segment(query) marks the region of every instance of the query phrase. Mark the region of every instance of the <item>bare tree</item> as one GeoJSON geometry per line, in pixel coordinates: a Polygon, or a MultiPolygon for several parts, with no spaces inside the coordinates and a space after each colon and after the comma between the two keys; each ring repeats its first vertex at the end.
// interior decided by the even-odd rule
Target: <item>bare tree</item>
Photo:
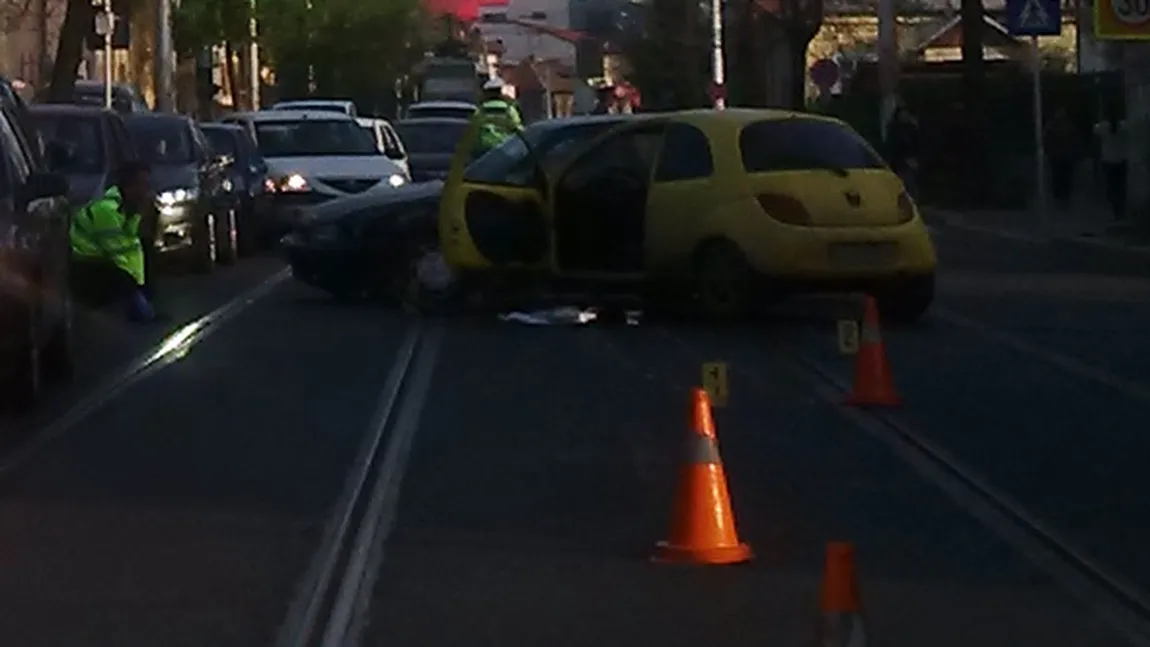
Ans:
{"type": "Polygon", "coordinates": [[[94,9],[90,0],[69,0],[62,25],[48,91],[49,97],[56,100],[67,100],[71,95],[82,58],[85,39],[93,24],[94,18],[94,9]]]}

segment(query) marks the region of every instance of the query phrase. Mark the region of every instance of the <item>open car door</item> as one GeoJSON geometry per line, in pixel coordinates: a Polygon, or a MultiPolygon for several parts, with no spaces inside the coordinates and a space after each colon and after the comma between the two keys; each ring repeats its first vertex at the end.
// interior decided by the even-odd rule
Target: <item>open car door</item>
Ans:
{"type": "Polygon", "coordinates": [[[480,134],[480,119],[473,119],[454,154],[441,199],[438,223],[440,242],[446,261],[457,270],[480,270],[494,268],[544,269],[549,265],[551,232],[548,213],[540,187],[541,181],[526,141],[518,137],[513,138],[475,162],[474,158],[480,134]]]}

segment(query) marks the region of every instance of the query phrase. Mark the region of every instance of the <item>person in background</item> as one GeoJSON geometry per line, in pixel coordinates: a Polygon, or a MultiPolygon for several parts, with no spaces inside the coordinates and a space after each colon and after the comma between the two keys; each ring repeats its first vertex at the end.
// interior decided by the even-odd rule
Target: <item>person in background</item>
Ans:
{"type": "Polygon", "coordinates": [[[907,191],[913,197],[917,197],[917,177],[919,166],[920,140],[918,124],[907,108],[903,104],[896,107],[886,130],[885,146],[887,153],[887,158],[892,170],[902,179],[907,191]]]}
{"type": "Polygon", "coordinates": [[[615,101],[614,88],[609,86],[606,86],[596,89],[596,103],[591,113],[595,115],[611,114],[615,106],[615,101]]]}
{"type": "Polygon", "coordinates": [[[484,98],[474,118],[480,120],[479,139],[476,156],[496,147],[523,129],[523,120],[518,108],[503,95],[503,82],[498,78],[492,78],[483,85],[484,98]]]}
{"type": "Polygon", "coordinates": [[[1080,144],[1073,122],[1065,108],[1059,108],[1045,127],[1045,150],[1050,169],[1051,191],[1056,204],[1063,210],[1072,206],[1074,187],[1074,175],[1080,156],[1080,144]]]}
{"type": "Polygon", "coordinates": [[[140,234],[141,211],[146,208],[151,199],[148,167],[138,162],[128,162],[118,170],[116,185],[109,189],[104,195],[81,208],[73,220],[70,231],[72,257],[71,288],[79,303],[98,309],[113,304],[125,305],[129,320],[136,322],[151,322],[158,317],[145,291],[146,279],[145,259],[140,234]]]}
{"type": "Polygon", "coordinates": [[[1100,162],[1101,162],[1107,198],[1115,220],[1123,220],[1126,214],[1127,188],[1127,142],[1129,135],[1126,121],[1121,118],[1118,111],[1114,106],[1110,106],[1107,111],[1106,118],[1094,126],[1094,134],[1098,141],[1100,162]]]}

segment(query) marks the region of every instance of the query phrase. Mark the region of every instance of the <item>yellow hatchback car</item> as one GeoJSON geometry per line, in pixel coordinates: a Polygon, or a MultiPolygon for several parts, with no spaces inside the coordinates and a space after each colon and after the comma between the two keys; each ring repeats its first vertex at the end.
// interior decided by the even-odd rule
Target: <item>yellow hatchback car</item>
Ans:
{"type": "Polygon", "coordinates": [[[444,188],[439,217],[439,237],[446,261],[466,279],[519,277],[593,292],[638,291],[655,306],[689,306],[711,317],[728,318],[744,314],[765,298],[794,292],[865,291],[875,296],[887,317],[905,321],[919,318],[933,301],[936,258],[931,238],[902,182],[856,132],[839,120],[808,114],[767,110],[690,111],[629,117],[585,117],[542,122],[470,164],[469,137],[460,146],[444,188]]]}

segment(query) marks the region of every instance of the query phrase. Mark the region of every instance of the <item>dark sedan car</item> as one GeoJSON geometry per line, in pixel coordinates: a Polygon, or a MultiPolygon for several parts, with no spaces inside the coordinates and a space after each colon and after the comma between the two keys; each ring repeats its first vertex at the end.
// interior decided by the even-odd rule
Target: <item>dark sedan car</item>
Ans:
{"type": "Polygon", "coordinates": [[[458,144],[462,139],[469,125],[469,120],[452,118],[419,118],[397,121],[393,125],[407,149],[412,181],[419,182],[444,179],[450,167],[452,157],[458,144]]]}
{"type": "Polygon", "coordinates": [[[238,240],[241,253],[247,255],[268,241],[264,233],[265,220],[270,208],[270,195],[267,190],[268,167],[250,134],[242,126],[222,123],[206,123],[199,126],[211,145],[214,154],[228,158],[227,175],[231,185],[231,189],[239,203],[238,228],[238,240]]]}
{"type": "Polygon", "coordinates": [[[418,250],[426,246],[434,247],[437,240],[437,213],[443,182],[426,182],[385,190],[375,190],[338,199],[305,209],[301,226],[283,239],[283,247],[296,279],[325,291],[340,299],[368,296],[393,297],[398,285],[403,282],[418,250]]]}
{"type": "Polygon", "coordinates": [[[202,272],[211,272],[217,263],[228,264],[235,261],[237,254],[236,225],[236,200],[227,189],[226,160],[212,155],[206,138],[194,121],[184,116],[156,113],[143,113],[129,115],[125,121],[138,154],[149,165],[156,196],[156,245],[159,252],[188,254],[195,270],[202,272]]]}
{"type": "MultiPolygon", "coordinates": [[[[114,83],[112,87],[112,109],[121,113],[142,113],[151,112],[138,90],[130,85],[114,83]]],[[[103,107],[105,103],[105,85],[102,81],[90,80],[76,80],[71,98],[66,103],[89,106],[103,107]]]]}
{"type": "MultiPolygon", "coordinates": [[[[410,299],[426,305],[443,299],[445,293],[423,291],[415,277],[420,265],[431,274],[438,274],[438,226],[438,207],[445,183],[431,180],[385,191],[376,190],[303,209],[299,226],[283,240],[283,246],[296,279],[340,298],[375,296],[410,299]]],[[[628,116],[546,120],[529,126],[523,134],[523,140],[514,138],[469,164],[465,172],[492,182],[522,183],[531,181],[540,168],[546,174],[564,163],[579,147],[629,117],[628,116]]]]}
{"type": "Polygon", "coordinates": [[[46,144],[47,165],[53,171],[65,176],[69,183],[69,200],[78,207],[103,194],[115,181],[115,173],[126,161],[135,159],[135,151],[120,114],[100,108],[66,105],[37,104],[30,108],[31,117],[37,131],[46,144]]]}
{"type": "Polygon", "coordinates": [[[67,182],[64,177],[46,171],[32,151],[33,146],[21,132],[16,116],[10,106],[0,105],[0,403],[7,409],[26,409],[36,403],[45,378],[68,377],[72,371],[71,336],[72,312],[68,286],[70,209],[66,198],[67,182]]]}

